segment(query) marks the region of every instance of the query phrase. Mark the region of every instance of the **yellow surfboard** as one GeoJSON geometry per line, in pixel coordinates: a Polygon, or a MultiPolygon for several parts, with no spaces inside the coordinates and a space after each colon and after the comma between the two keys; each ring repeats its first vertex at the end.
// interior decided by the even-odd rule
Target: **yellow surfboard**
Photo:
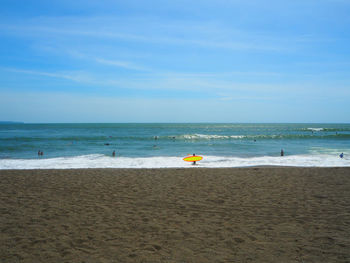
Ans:
{"type": "Polygon", "coordinates": [[[190,156],[184,157],[183,160],[189,162],[199,161],[203,159],[203,157],[201,156],[194,155],[196,156],[191,155],[190,156]]]}

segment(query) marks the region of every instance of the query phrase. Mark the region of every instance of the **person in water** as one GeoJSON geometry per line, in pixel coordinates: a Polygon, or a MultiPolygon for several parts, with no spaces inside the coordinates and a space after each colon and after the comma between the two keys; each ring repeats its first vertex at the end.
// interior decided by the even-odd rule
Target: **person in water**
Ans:
{"type": "Polygon", "coordinates": [[[115,157],[116,155],[115,151],[113,151],[112,156],[115,157]]]}
{"type": "Polygon", "coordinates": [[[341,158],[343,158],[344,154],[342,153],[338,156],[341,158]]]}
{"type": "Polygon", "coordinates": [[[284,151],[285,150],[281,149],[281,154],[280,152],[281,156],[284,156],[284,151]]]}

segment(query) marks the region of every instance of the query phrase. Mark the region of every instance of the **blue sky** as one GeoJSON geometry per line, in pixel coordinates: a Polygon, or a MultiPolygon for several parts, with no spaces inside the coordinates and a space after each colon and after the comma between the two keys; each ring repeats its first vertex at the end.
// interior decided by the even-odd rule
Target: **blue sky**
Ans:
{"type": "Polygon", "coordinates": [[[142,1],[38,0],[1,0],[0,16],[0,120],[9,120],[31,122],[350,122],[350,0],[245,1],[241,0],[191,1],[142,1]]]}

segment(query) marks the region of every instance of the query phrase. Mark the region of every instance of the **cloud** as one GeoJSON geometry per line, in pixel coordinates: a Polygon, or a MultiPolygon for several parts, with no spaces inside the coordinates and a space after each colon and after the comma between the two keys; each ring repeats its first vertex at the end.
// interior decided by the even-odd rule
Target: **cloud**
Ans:
{"type": "Polygon", "coordinates": [[[217,121],[218,119],[215,112],[223,112],[224,108],[220,108],[217,100],[209,99],[201,99],[187,98],[177,99],[169,98],[153,99],[120,97],[91,96],[87,95],[76,95],[68,93],[55,93],[42,92],[38,93],[28,92],[4,92],[0,100],[0,119],[16,119],[28,122],[141,122],[184,122],[193,121],[192,116],[188,115],[188,109],[201,109],[202,115],[198,116],[196,121],[204,121],[206,120],[217,121]]]}
{"type": "Polygon", "coordinates": [[[338,101],[340,109],[343,105],[343,110],[339,112],[339,108],[327,108],[328,103],[335,98],[329,98],[325,100],[310,100],[306,98],[300,99],[295,103],[287,103],[291,100],[287,98],[276,101],[265,100],[257,98],[253,100],[249,96],[246,100],[238,99],[225,101],[215,98],[198,98],[194,97],[176,98],[140,98],[120,97],[52,92],[23,92],[3,91],[0,100],[0,119],[5,119],[29,122],[144,122],[261,122],[306,122],[311,120],[323,122],[327,121],[338,122],[348,122],[349,111],[346,106],[349,101],[345,98],[338,101]],[[189,110],[196,110],[200,113],[194,117],[188,114],[189,110]]]}
{"type": "MultiPolygon", "coordinates": [[[[226,74],[202,73],[155,73],[151,72],[128,76],[111,74],[101,74],[84,71],[49,72],[23,69],[9,68],[2,68],[7,71],[22,74],[41,76],[49,78],[62,79],[69,80],[82,86],[77,86],[77,91],[89,84],[91,91],[113,94],[129,94],[128,97],[145,97],[150,98],[154,96],[166,98],[174,97],[183,98],[194,96],[202,98],[215,98],[223,100],[266,100],[285,98],[291,98],[310,97],[314,99],[319,99],[326,98],[331,91],[332,96],[349,96],[350,90],[346,84],[338,85],[336,92],[333,92],[333,87],[324,81],[314,82],[316,76],[312,76],[312,82],[307,79],[292,81],[286,81],[285,77],[276,81],[269,77],[264,81],[256,77],[260,75],[258,72],[238,72],[237,74],[246,74],[251,78],[238,81],[235,79],[235,75],[226,74]]],[[[261,75],[274,76],[274,73],[263,72],[261,75]]],[[[52,82],[48,81],[49,86],[52,82]]]]}
{"type": "Polygon", "coordinates": [[[14,68],[2,68],[5,70],[11,72],[32,75],[42,76],[52,78],[63,79],[70,80],[75,82],[88,83],[92,83],[93,79],[87,74],[83,72],[76,71],[76,72],[63,73],[55,72],[54,73],[50,72],[31,70],[20,69],[14,68]]]}
{"type": "Polygon", "coordinates": [[[101,58],[96,58],[95,61],[101,64],[118,67],[132,70],[143,71],[148,71],[150,70],[146,68],[141,66],[135,65],[134,63],[123,61],[113,60],[109,60],[101,58]]]}
{"type": "Polygon", "coordinates": [[[220,100],[225,101],[231,101],[232,99],[232,97],[221,97],[220,100]]]}
{"type": "Polygon", "coordinates": [[[76,81],[76,78],[72,77],[72,75],[66,74],[54,73],[38,71],[30,70],[19,69],[11,68],[5,68],[5,70],[11,72],[27,74],[32,75],[36,75],[48,77],[65,79],[72,80],[76,81]]]}
{"type": "MultiPolygon", "coordinates": [[[[61,36],[72,38],[85,37],[97,40],[98,39],[120,40],[125,41],[151,44],[155,45],[190,46],[214,49],[232,50],[261,51],[286,51],[290,49],[293,38],[286,39],[286,36],[278,37],[274,35],[265,34],[252,31],[242,31],[228,27],[221,23],[208,21],[194,21],[190,20],[186,21],[176,20],[158,20],[151,17],[124,17],[120,18],[110,17],[41,17],[26,21],[26,23],[13,23],[10,25],[4,24],[0,25],[0,29],[5,33],[29,37],[42,38],[51,36],[57,39],[61,36]]],[[[299,42],[300,37],[296,35],[294,44],[299,42]]]]}

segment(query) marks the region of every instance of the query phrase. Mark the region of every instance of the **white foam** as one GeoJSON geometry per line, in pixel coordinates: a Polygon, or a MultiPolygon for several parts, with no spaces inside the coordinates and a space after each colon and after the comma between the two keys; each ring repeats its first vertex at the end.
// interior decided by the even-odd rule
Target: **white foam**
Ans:
{"type": "Polygon", "coordinates": [[[306,129],[314,132],[316,132],[323,131],[325,129],[323,128],[308,128],[306,129]]]}
{"type": "Polygon", "coordinates": [[[219,135],[211,134],[213,135],[201,134],[188,134],[186,135],[181,136],[185,139],[193,140],[198,139],[231,139],[229,138],[236,139],[240,139],[246,137],[242,135],[219,135]]]}
{"type": "Polygon", "coordinates": [[[295,156],[273,157],[269,156],[248,158],[215,156],[204,156],[203,160],[199,162],[195,166],[188,162],[182,160],[183,157],[148,157],[140,158],[118,157],[113,158],[108,156],[95,154],[97,155],[87,155],[72,157],[67,157],[40,159],[0,159],[0,169],[64,169],[87,168],[190,168],[201,167],[212,168],[261,166],[288,166],[311,167],[350,167],[350,159],[347,154],[342,160],[338,155],[327,155],[323,154],[315,155],[293,155],[295,156]]]}

